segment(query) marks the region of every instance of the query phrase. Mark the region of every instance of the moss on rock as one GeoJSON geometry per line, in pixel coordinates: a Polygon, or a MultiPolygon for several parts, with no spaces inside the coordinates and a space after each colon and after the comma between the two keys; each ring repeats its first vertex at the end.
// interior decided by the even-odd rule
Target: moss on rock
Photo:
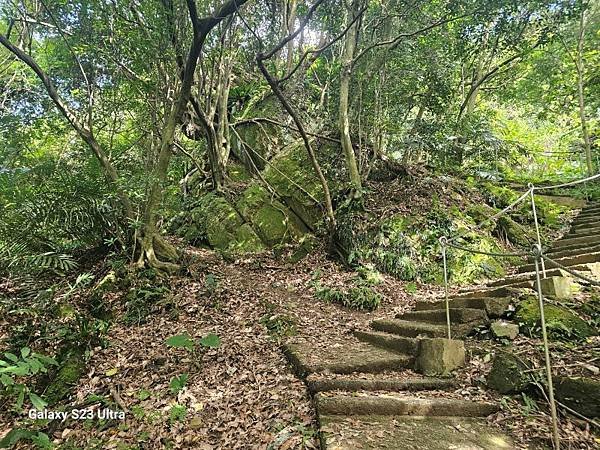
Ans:
{"type": "Polygon", "coordinates": [[[49,405],[54,405],[69,395],[73,386],[83,374],[85,369],[85,365],[83,355],[79,351],[74,351],[65,358],[61,363],[60,367],[52,377],[46,390],[44,396],[49,405]]]}
{"type": "Polygon", "coordinates": [[[512,354],[507,352],[500,352],[495,357],[492,364],[492,368],[487,378],[487,383],[489,387],[503,394],[511,394],[523,392],[527,389],[531,381],[526,371],[528,368],[519,358],[512,354]]]}
{"type": "Polygon", "coordinates": [[[247,224],[227,200],[212,193],[207,193],[199,201],[197,207],[192,210],[191,216],[195,229],[191,226],[187,229],[186,234],[189,240],[192,231],[198,230],[197,239],[203,239],[214,248],[225,251],[240,253],[254,252],[264,250],[264,245],[251,226],[247,224]]]}
{"type": "MultiPolygon", "coordinates": [[[[544,312],[548,334],[551,339],[585,338],[595,334],[593,328],[586,322],[573,312],[566,308],[556,305],[544,304],[544,312]]],[[[540,313],[538,303],[538,299],[534,296],[527,296],[519,305],[515,314],[515,319],[520,325],[528,330],[533,335],[539,336],[541,334],[540,323],[540,313]]]]}
{"type": "Polygon", "coordinates": [[[268,246],[272,246],[286,242],[294,238],[299,238],[306,230],[299,219],[287,208],[281,203],[273,198],[271,194],[262,187],[257,185],[253,185],[246,189],[237,203],[238,210],[247,222],[251,223],[263,242],[268,246]]]}

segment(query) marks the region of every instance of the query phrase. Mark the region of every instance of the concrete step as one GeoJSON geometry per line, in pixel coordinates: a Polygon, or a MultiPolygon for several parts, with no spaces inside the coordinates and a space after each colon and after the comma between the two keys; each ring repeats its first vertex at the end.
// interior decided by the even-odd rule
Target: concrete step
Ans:
{"type": "Polygon", "coordinates": [[[467,298],[475,298],[484,297],[488,298],[497,297],[510,297],[518,295],[518,291],[512,288],[508,287],[503,287],[491,288],[483,286],[479,286],[475,288],[468,288],[460,291],[456,294],[451,295],[450,298],[460,298],[458,299],[467,298]]]}
{"type": "Polygon", "coordinates": [[[457,385],[456,380],[449,378],[442,378],[413,376],[409,377],[401,376],[396,378],[390,377],[385,377],[378,375],[377,378],[368,378],[364,375],[319,375],[316,374],[308,376],[306,380],[309,390],[313,393],[331,391],[346,391],[350,392],[365,391],[384,391],[393,392],[412,391],[445,390],[453,388],[457,385]]]}
{"type": "Polygon", "coordinates": [[[318,393],[315,398],[318,415],[357,415],[366,414],[387,415],[434,416],[485,417],[498,411],[500,407],[496,404],[444,398],[422,398],[406,396],[399,394],[392,394],[383,396],[371,395],[361,395],[357,396],[347,395],[340,395],[330,396],[318,393]]]}
{"type": "Polygon", "coordinates": [[[591,214],[581,214],[574,219],[573,222],[575,224],[584,224],[589,223],[600,220],[600,214],[598,213],[595,213],[591,214]]]}
{"type": "Polygon", "coordinates": [[[369,331],[355,330],[352,334],[361,341],[389,350],[409,355],[416,355],[418,350],[418,344],[419,340],[415,338],[405,337],[383,332],[369,331]]]}
{"type": "MultiPolygon", "coordinates": [[[[450,308],[471,308],[484,310],[490,318],[496,318],[502,316],[512,301],[510,297],[458,297],[456,298],[449,298],[449,304],[450,308]]],[[[441,309],[445,308],[445,300],[437,300],[435,301],[418,301],[415,306],[416,311],[423,311],[435,309],[441,309]]]]}
{"type": "Polygon", "coordinates": [[[500,430],[481,418],[443,417],[379,416],[370,414],[349,416],[333,415],[324,415],[319,417],[321,450],[355,450],[359,449],[418,450],[446,450],[450,449],[507,450],[515,448],[511,439],[500,430]]]}
{"type": "Polygon", "coordinates": [[[591,228],[599,228],[600,226],[600,218],[599,220],[583,223],[573,222],[571,227],[571,231],[580,231],[584,229],[591,228]]]}
{"type": "MultiPolygon", "coordinates": [[[[600,244],[595,246],[584,246],[577,248],[567,248],[563,250],[556,251],[552,251],[548,250],[546,253],[549,258],[554,259],[585,254],[588,253],[600,252],[600,244]]],[[[529,261],[533,261],[532,257],[529,261]]]]}
{"type": "Polygon", "coordinates": [[[555,248],[549,248],[544,251],[549,257],[553,257],[551,255],[565,251],[580,250],[585,251],[589,249],[594,249],[600,247],[600,243],[591,245],[588,243],[582,243],[578,244],[574,244],[574,245],[555,248]]]}
{"type": "MultiPolygon", "coordinates": [[[[533,288],[534,282],[536,278],[536,272],[529,272],[525,273],[521,273],[498,280],[488,282],[487,286],[494,287],[513,287],[517,286],[522,287],[528,287],[533,288]]],[[[591,269],[587,264],[581,264],[583,265],[570,266],[569,269],[579,272],[583,272],[583,275],[590,276],[591,269]]],[[[555,276],[565,276],[565,271],[558,269],[550,269],[546,271],[546,277],[555,276]]]]}
{"type": "MultiPolygon", "coordinates": [[[[600,261],[600,252],[596,252],[592,253],[586,253],[573,256],[569,256],[556,259],[556,262],[562,265],[567,267],[584,264],[592,263],[600,261]]],[[[530,272],[535,270],[535,264],[527,264],[521,266],[517,268],[517,273],[525,273],[530,272]]],[[[546,260],[545,265],[546,269],[549,269],[559,267],[554,264],[546,260]]]]}
{"type": "Polygon", "coordinates": [[[414,367],[414,356],[389,351],[354,339],[348,339],[343,343],[333,343],[324,347],[314,345],[306,342],[288,343],[283,346],[284,353],[300,377],[304,377],[312,373],[350,374],[355,372],[370,373],[379,373],[387,371],[396,371],[414,367]]]}
{"type": "Polygon", "coordinates": [[[415,338],[419,336],[430,337],[445,337],[447,334],[446,327],[442,325],[436,325],[425,323],[408,321],[396,319],[379,319],[371,322],[371,328],[377,331],[380,331],[402,336],[415,338]]]}
{"type": "MultiPolygon", "coordinates": [[[[447,337],[447,329],[445,325],[420,322],[416,322],[398,319],[379,319],[371,322],[371,326],[374,330],[412,338],[423,337],[447,337]]],[[[453,339],[458,339],[467,335],[483,322],[475,322],[466,324],[451,324],[451,334],[453,339]]]]}
{"type": "Polygon", "coordinates": [[[588,236],[600,236],[600,227],[588,227],[586,228],[582,228],[578,230],[573,230],[569,231],[565,237],[568,238],[572,238],[588,236]]]}
{"type": "Polygon", "coordinates": [[[600,207],[594,206],[596,207],[589,207],[583,208],[578,216],[578,217],[583,216],[594,214],[596,214],[600,215],[600,207]]]}
{"type": "Polygon", "coordinates": [[[588,237],[568,238],[562,238],[558,240],[553,243],[553,248],[556,249],[564,247],[567,247],[575,245],[586,244],[591,246],[600,244],[600,236],[586,236],[588,237]]]}
{"type": "MultiPolygon", "coordinates": [[[[416,311],[412,311],[402,314],[397,315],[396,318],[404,320],[421,321],[431,323],[446,323],[447,320],[445,306],[444,309],[435,309],[416,311]]],[[[451,323],[468,323],[476,321],[487,322],[488,318],[485,310],[472,308],[449,308],[450,319],[451,323]]]]}

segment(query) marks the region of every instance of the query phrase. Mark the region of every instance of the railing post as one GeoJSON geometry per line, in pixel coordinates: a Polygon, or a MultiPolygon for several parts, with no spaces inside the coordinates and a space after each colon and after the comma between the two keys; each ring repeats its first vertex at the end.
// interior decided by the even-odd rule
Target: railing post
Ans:
{"type": "Polygon", "coordinates": [[[439,241],[441,245],[442,256],[443,260],[444,274],[444,279],[445,301],[446,316],[447,328],[447,334],[449,341],[451,338],[451,327],[449,306],[448,285],[448,274],[447,265],[446,244],[447,240],[446,237],[441,237],[439,241]]]}
{"type": "MultiPolygon", "coordinates": [[[[536,207],[535,203],[534,186],[531,182],[528,185],[530,192],[531,202],[533,215],[535,226],[537,242],[537,246],[541,247],[541,239],[539,225],[537,215],[536,207]]],[[[546,278],[546,273],[545,264],[544,260],[540,258],[542,271],[543,275],[543,278],[546,278]]]]}
{"type": "Polygon", "coordinates": [[[547,381],[549,400],[552,420],[553,432],[553,437],[554,449],[559,450],[560,448],[560,441],[558,429],[558,419],[554,397],[554,393],[552,377],[551,364],[549,349],[544,310],[544,304],[540,274],[540,261],[543,261],[542,254],[542,249],[539,244],[534,246],[533,251],[535,258],[536,279],[542,334],[543,341],[547,381]]]}

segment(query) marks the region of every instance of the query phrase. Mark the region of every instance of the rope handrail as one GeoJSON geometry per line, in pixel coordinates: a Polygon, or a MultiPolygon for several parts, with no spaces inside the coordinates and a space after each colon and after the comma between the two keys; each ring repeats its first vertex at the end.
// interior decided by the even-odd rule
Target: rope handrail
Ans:
{"type": "Polygon", "coordinates": [[[600,173],[589,177],[557,185],[545,186],[533,186],[530,182],[530,188],[534,189],[535,190],[545,190],[558,188],[571,186],[579,184],[596,179],[600,178],[600,173]]]}
{"type": "Polygon", "coordinates": [[[473,253],[491,256],[500,257],[523,257],[530,256],[532,253],[524,253],[526,252],[518,253],[503,253],[489,252],[481,250],[477,250],[473,249],[467,247],[452,243],[446,239],[440,237],[440,243],[442,246],[446,246],[466,251],[473,253]]]}
{"type": "Polygon", "coordinates": [[[569,268],[546,256],[542,250],[540,230],[536,209],[535,195],[536,191],[552,189],[571,186],[600,178],[600,174],[557,185],[536,187],[532,183],[528,183],[528,190],[509,205],[497,213],[477,225],[473,230],[479,230],[486,222],[494,221],[528,197],[530,198],[535,226],[537,242],[528,252],[514,253],[503,253],[478,250],[454,243],[455,239],[464,238],[464,234],[450,238],[443,236],[439,238],[443,260],[446,321],[448,339],[451,339],[451,328],[450,303],[448,289],[448,283],[447,246],[472,253],[496,257],[520,257],[533,256],[535,263],[536,290],[537,290],[544,351],[545,368],[549,393],[549,400],[551,412],[553,431],[553,444],[555,449],[560,449],[559,423],[553,391],[551,363],[544,311],[544,298],[541,283],[541,273],[546,278],[545,262],[547,261],[562,270],[595,286],[600,286],[600,282],[589,278],[569,268]]]}
{"type": "Polygon", "coordinates": [[[570,274],[587,282],[594,286],[600,286],[600,282],[589,278],[563,265],[552,259],[547,257],[543,252],[540,256],[542,258],[556,266],[558,268],[565,271],[570,274]]]}
{"type": "MultiPolygon", "coordinates": [[[[476,231],[482,228],[486,223],[494,221],[500,217],[505,214],[521,202],[528,196],[529,196],[532,190],[528,190],[514,201],[506,207],[497,213],[481,222],[477,225],[470,231],[476,231]]],[[[463,237],[464,237],[464,233],[463,235],[458,235],[448,239],[448,242],[452,242],[463,237]]]]}

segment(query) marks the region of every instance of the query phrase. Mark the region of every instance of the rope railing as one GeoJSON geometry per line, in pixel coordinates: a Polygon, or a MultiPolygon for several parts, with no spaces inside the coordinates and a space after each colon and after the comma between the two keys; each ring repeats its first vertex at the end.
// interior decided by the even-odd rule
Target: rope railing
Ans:
{"type": "Polygon", "coordinates": [[[478,230],[489,222],[495,221],[529,197],[533,216],[536,234],[536,243],[528,252],[494,252],[474,249],[454,242],[459,239],[464,238],[464,234],[450,238],[444,236],[439,239],[443,261],[445,302],[448,339],[451,339],[451,327],[449,299],[449,282],[447,258],[447,248],[450,247],[458,250],[495,257],[522,257],[533,256],[535,263],[535,276],[544,349],[545,368],[548,388],[548,398],[551,412],[553,432],[553,444],[556,450],[560,449],[559,425],[552,381],[551,363],[544,310],[544,298],[541,284],[541,280],[546,278],[546,262],[594,286],[600,286],[600,282],[587,277],[568,267],[546,256],[543,251],[541,241],[541,235],[535,199],[535,192],[539,191],[573,186],[600,178],[600,173],[586,178],[556,185],[548,186],[535,186],[531,183],[528,184],[528,190],[502,210],[478,224],[474,229],[478,230]]]}
{"type": "Polygon", "coordinates": [[[576,180],[569,182],[557,185],[545,186],[539,186],[533,188],[537,191],[542,190],[546,190],[559,188],[572,186],[590,181],[597,179],[600,179],[600,173],[583,179],[576,180]]]}

